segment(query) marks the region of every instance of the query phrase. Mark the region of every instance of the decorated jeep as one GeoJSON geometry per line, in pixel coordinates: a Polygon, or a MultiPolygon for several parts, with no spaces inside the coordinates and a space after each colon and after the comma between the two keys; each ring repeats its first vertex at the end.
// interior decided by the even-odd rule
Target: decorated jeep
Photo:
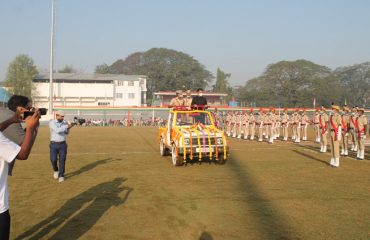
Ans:
{"type": "Polygon", "coordinates": [[[220,130],[216,127],[211,113],[203,110],[187,110],[183,108],[175,108],[169,111],[167,126],[160,128],[158,136],[159,141],[160,153],[162,156],[171,155],[173,165],[180,166],[189,162],[197,161],[201,162],[204,158],[210,161],[215,161],[222,165],[227,161],[228,149],[226,138],[224,132],[220,130]]]}

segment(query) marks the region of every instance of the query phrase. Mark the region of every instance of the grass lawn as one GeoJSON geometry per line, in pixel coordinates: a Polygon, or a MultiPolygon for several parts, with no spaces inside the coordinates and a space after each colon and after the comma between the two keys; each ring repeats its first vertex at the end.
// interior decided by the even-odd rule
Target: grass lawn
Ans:
{"type": "Polygon", "coordinates": [[[274,145],[234,139],[229,140],[231,156],[223,166],[211,163],[196,164],[179,167],[172,166],[170,157],[160,157],[157,139],[157,128],[73,128],[68,139],[68,153],[65,182],[59,183],[53,179],[53,173],[49,159],[49,132],[47,127],[42,127],[30,158],[26,161],[17,161],[13,176],[9,177],[10,193],[10,211],[12,218],[11,239],[185,239],[370,239],[370,171],[369,148],[366,153],[367,160],[357,161],[350,157],[341,158],[339,169],[329,167],[330,153],[323,154],[318,152],[319,146],[310,141],[297,144],[276,141],[274,145]]]}

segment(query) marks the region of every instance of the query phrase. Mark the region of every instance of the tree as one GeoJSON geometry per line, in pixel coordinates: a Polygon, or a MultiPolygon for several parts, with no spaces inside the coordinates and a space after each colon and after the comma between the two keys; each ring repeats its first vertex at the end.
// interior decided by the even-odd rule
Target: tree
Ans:
{"type": "Polygon", "coordinates": [[[78,71],[72,67],[74,66],[69,65],[65,65],[65,67],[59,70],[58,69],[58,73],[75,73],[78,71]]]}
{"type": "Polygon", "coordinates": [[[148,77],[147,86],[148,89],[147,96],[149,100],[152,96],[153,92],[159,91],[183,89],[188,89],[205,88],[213,78],[212,74],[201,64],[195,59],[187,54],[173,50],[164,48],[153,48],[145,52],[137,52],[128,56],[125,60],[118,60],[109,67],[111,73],[120,74],[128,74],[145,75],[148,77]]]}
{"type": "Polygon", "coordinates": [[[213,90],[214,92],[223,93],[227,93],[228,95],[229,100],[232,96],[233,89],[231,88],[229,82],[229,78],[232,76],[230,75],[232,74],[223,72],[220,68],[217,68],[216,81],[215,85],[213,85],[213,90]]]}
{"type": "Polygon", "coordinates": [[[110,67],[105,63],[102,64],[97,66],[96,65],[95,72],[97,74],[110,74],[111,72],[110,67]]]}
{"type": "Polygon", "coordinates": [[[34,65],[34,61],[29,56],[24,54],[16,55],[16,58],[9,64],[6,77],[6,85],[9,87],[12,94],[25,95],[23,96],[31,97],[31,93],[33,88],[32,84],[32,80],[38,73],[36,66],[34,65]]]}
{"type": "Polygon", "coordinates": [[[260,106],[276,106],[299,107],[312,107],[312,101],[315,97],[318,103],[327,105],[331,102],[337,102],[341,99],[342,89],[340,82],[333,75],[331,71],[328,67],[319,65],[306,60],[298,60],[296,61],[282,61],[274,64],[268,65],[264,73],[260,76],[247,82],[245,86],[245,90],[241,91],[244,95],[237,96],[239,100],[250,102],[260,106]]]}

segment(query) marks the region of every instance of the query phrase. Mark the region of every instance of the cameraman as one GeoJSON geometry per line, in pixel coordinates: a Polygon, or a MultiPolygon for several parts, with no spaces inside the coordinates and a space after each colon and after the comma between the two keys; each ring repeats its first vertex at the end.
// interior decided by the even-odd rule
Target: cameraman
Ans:
{"type": "Polygon", "coordinates": [[[22,114],[28,110],[26,108],[18,107],[11,117],[4,121],[0,122],[0,240],[8,240],[10,233],[10,219],[8,199],[8,193],[7,176],[9,165],[14,162],[15,157],[20,160],[26,160],[30,154],[34,141],[34,133],[38,127],[40,118],[39,111],[37,111],[31,116],[30,116],[25,120],[26,126],[24,137],[20,146],[5,137],[2,131],[6,129],[7,127],[20,122],[22,118],[22,114]]]}
{"type": "MultiPolygon", "coordinates": [[[[29,98],[25,96],[19,95],[13,95],[8,101],[7,105],[8,109],[0,109],[0,122],[5,121],[14,116],[16,111],[19,107],[23,112],[31,109],[31,102],[29,98]]],[[[21,122],[14,122],[3,132],[4,136],[13,142],[20,146],[24,139],[25,135],[25,131],[22,127],[21,122]]],[[[33,132],[32,145],[35,140],[38,132],[38,127],[36,127],[33,132]]],[[[9,167],[9,171],[8,173],[11,177],[15,161],[12,161],[9,167]]]]}
{"type": "Polygon", "coordinates": [[[67,150],[66,135],[69,134],[69,130],[76,124],[67,122],[63,120],[65,115],[63,111],[56,111],[56,120],[50,120],[49,124],[50,132],[50,158],[51,162],[54,172],[54,178],[59,180],[59,182],[63,182],[64,180],[65,165],[67,150]],[[59,159],[59,169],[58,166],[58,157],[59,159]]]}

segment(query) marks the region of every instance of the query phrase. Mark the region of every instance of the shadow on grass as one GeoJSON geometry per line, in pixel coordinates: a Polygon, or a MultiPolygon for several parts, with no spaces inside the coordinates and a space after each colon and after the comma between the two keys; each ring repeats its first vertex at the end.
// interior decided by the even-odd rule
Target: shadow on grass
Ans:
{"type": "Polygon", "coordinates": [[[79,175],[83,173],[91,170],[101,165],[115,161],[118,161],[122,159],[117,159],[107,158],[105,159],[99,160],[88,164],[80,168],[80,169],[70,173],[67,173],[65,176],[65,178],[71,178],[75,176],[79,175]]]}
{"type": "Polygon", "coordinates": [[[211,234],[206,231],[204,231],[203,233],[202,231],[201,237],[200,235],[199,240],[213,240],[213,238],[211,234]]]}
{"type": "Polygon", "coordinates": [[[251,215],[255,221],[257,227],[260,234],[263,236],[262,239],[299,239],[298,235],[295,233],[294,229],[286,224],[286,219],[274,206],[272,201],[268,197],[264,196],[263,192],[259,188],[256,183],[254,179],[248,174],[248,167],[240,165],[236,159],[231,158],[226,165],[234,171],[237,177],[240,181],[241,186],[241,190],[245,193],[248,206],[252,209],[247,213],[251,215]]]}
{"type": "Polygon", "coordinates": [[[330,163],[326,161],[315,157],[306,153],[300,152],[302,151],[294,150],[292,151],[298,154],[308,158],[312,160],[314,160],[324,164],[328,166],[330,166],[330,163]]]}
{"type": "Polygon", "coordinates": [[[40,222],[16,238],[14,239],[39,239],[48,236],[48,239],[64,239],[73,240],[78,239],[92,227],[95,225],[95,224],[105,212],[113,206],[117,206],[125,203],[133,189],[128,187],[123,187],[120,185],[128,179],[116,178],[114,180],[97,185],[78,195],[69,200],[58,210],[46,219],[40,222]],[[51,236],[48,234],[57,229],[59,230],[51,236]],[[121,199],[120,194],[125,191],[124,195],[121,199]]]}

